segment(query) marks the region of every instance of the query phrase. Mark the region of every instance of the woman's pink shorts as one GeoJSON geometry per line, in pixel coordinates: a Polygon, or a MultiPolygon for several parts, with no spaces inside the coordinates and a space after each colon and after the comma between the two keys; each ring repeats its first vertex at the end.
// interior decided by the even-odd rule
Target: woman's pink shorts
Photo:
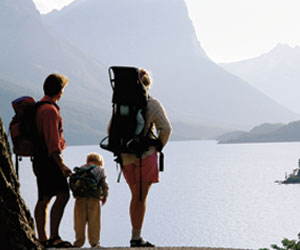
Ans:
{"type": "MultiPolygon", "coordinates": [[[[157,162],[158,158],[156,152],[153,153],[153,154],[147,157],[142,159],[142,169],[141,167],[142,175],[142,182],[146,182],[155,183],[159,182],[158,164],[157,162]]],[[[139,182],[140,182],[140,160],[137,160],[133,163],[131,163],[123,166],[123,174],[128,184],[135,184],[139,182]]]]}

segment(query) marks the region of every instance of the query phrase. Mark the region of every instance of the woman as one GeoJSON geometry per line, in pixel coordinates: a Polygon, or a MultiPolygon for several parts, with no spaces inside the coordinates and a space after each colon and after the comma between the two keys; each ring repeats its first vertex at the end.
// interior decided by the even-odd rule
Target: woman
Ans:
{"type": "MultiPolygon", "coordinates": [[[[146,209],[146,199],[152,183],[159,183],[158,159],[156,147],[152,146],[142,156],[141,168],[142,174],[142,182],[140,182],[140,161],[135,154],[121,154],[123,169],[122,167],[123,174],[129,187],[131,192],[130,215],[132,230],[132,234],[130,242],[130,247],[154,247],[154,245],[141,237],[141,233],[146,209]],[[140,190],[142,190],[142,194],[140,196],[140,190]]],[[[150,133],[153,138],[155,131],[158,139],[161,143],[161,146],[164,147],[168,141],[172,130],[171,125],[168,119],[164,108],[158,100],[150,96],[149,96],[146,113],[145,114],[145,126],[143,132],[145,136],[151,128],[153,133],[150,133]]],[[[151,85],[151,79],[148,73],[145,69],[140,69],[139,72],[140,79],[148,91],[151,85]]]]}

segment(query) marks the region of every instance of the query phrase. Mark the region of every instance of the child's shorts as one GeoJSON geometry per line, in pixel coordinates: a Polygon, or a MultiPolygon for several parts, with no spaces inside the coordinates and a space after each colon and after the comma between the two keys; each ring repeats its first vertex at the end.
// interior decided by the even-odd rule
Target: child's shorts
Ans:
{"type": "MultiPolygon", "coordinates": [[[[159,182],[158,163],[157,164],[158,159],[157,152],[154,152],[153,154],[147,157],[142,159],[142,182],[146,182],[155,183],[159,182]]],[[[133,163],[131,163],[123,166],[123,170],[122,171],[125,178],[128,184],[132,184],[132,185],[140,182],[140,160],[137,160],[133,163]]]]}

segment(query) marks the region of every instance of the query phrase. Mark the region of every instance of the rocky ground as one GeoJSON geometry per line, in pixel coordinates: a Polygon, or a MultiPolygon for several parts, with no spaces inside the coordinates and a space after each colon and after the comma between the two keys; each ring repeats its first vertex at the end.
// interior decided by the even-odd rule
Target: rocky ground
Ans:
{"type": "MultiPolygon", "coordinates": [[[[109,247],[110,248],[103,248],[101,249],[116,250],[131,250],[135,249],[152,250],[240,250],[238,249],[222,248],[218,248],[200,247],[164,247],[146,248],[137,248],[121,247],[117,247],[113,248],[109,247]]],[[[96,248],[71,248],[74,250],[96,250],[96,248]]],[[[60,250],[66,250],[68,249],[64,249],[60,248],[60,250]]],[[[99,249],[98,247],[97,249],[99,249]]]]}

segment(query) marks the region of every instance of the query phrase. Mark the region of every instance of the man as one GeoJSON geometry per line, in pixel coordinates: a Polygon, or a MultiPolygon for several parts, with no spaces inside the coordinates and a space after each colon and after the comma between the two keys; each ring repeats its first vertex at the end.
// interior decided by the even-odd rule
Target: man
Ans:
{"type": "Polygon", "coordinates": [[[51,74],[46,79],[43,86],[44,92],[44,96],[37,105],[36,121],[37,131],[39,135],[39,145],[33,161],[33,169],[37,179],[38,193],[38,199],[34,212],[39,240],[45,247],[53,247],[58,248],[71,247],[70,242],[64,241],[59,237],[59,228],[65,207],[69,199],[69,192],[67,178],[73,173],[65,164],[61,153],[66,146],[63,134],[62,118],[60,114],[60,109],[57,103],[63,94],[63,91],[68,82],[67,78],[59,74],[51,74]],[[55,195],[56,199],[52,206],[50,216],[50,236],[48,241],[46,230],[46,224],[47,212],[50,201],[55,195]]]}

